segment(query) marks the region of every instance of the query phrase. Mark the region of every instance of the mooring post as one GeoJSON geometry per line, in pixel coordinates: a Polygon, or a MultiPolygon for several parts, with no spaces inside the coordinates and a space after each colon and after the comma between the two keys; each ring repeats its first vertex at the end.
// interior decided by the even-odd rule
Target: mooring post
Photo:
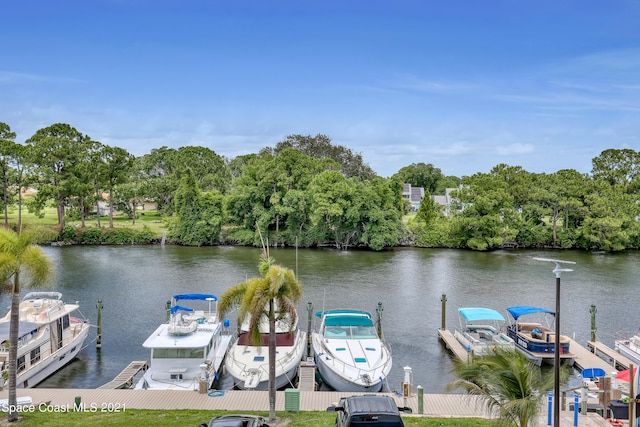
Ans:
{"type": "Polygon", "coordinates": [[[311,302],[308,302],[308,315],[307,336],[307,352],[306,356],[311,358],[311,352],[312,332],[311,328],[312,322],[312,317],[313,307],[311,302]]]}
{"type": "Polygon", "coordinates": [[[420,384],[417,388],[418,398],[418,414],[423,414],[424,412],[424,389],[420,384]]]}
{"type": "Polygon", "coordinates": [[[167,322],[169,322],[171,317],[171,301],[167,301],[166,304],[166,312],[167,322]]]}
{"type": "Polygon", "coordinates": [[[593,303],[590,307],[591,328],[591,340],[592,342],[596,342],[597,337],[596,336],[596,330],[597,332],[596,323],[596,315],[597,309],[596,307],[593,303]]]}
{"type": "Polygon", "coordinates": [[[101,345],[102,325],[102,311],[103,307],[102,300],[98,300],[96,308],[97,308],[97,332],[96,347],[97,349],[101,349],[101,345]]]}
{"type": "Polygon", "coordinates": [[[382,302],[378,302],[378,305],[376,310],[377,314],[377,331],[379,339],[383,340],[382,323],[382,315],[383,307],[382,302]]]}
{"type": "Polygon", "coordinates": [[[446,330],[446,306],[447,298],[446,294],[443,293],[441,299],[442,306],[441,311],[442,309],[441,318],[441,330],[446,330]]]}

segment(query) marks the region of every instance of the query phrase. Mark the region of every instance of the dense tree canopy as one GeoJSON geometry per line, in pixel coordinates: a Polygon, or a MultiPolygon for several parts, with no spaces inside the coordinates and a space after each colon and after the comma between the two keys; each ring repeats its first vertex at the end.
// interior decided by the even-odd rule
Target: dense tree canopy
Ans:
{"type": "Polygon", "coordinates": [[[630,149],[606,149],[592,161],[592,174],[582,174],[569,169],[547,174],[531,173],[516,165],[497,164],[489,173],[478,173],[463,177],[444,176],[433,164],[420,162],[405,166],[390,178],[377,177],[359,155],[345,147],[333,144],[327,135],[290,135],[274,147],[228,160],[205,147],[156,148],[137,158],[123,149],[102,144],[67,124],[58,123],[39,130],[23,144],[15,141],[15,135],[8,125],[0,122],[0,178],[2,182],[5,223],[10,225],[8,212],[17,204],[20,213],[22,189],[29,186],[37,193],[26,202],[29,209],[40,213],[47,202],[57,206],[59,226],[63,227],[66,218],[80,221],[83,229],[85,217],[100,211],[99,205],[107,203],[111,214],[116,207],[135,220],[137,206],[148,201],[153,201],[168,224],[171,242],[179,244],[202,245],[225,243],[260,245],[259,233],[266,235],[271,245],[334,246],[339,248],[362,247],[378,250],[399,245],[468,248],[478,250],[491,250],[505,247],[547,247],[615,251],[640,247],[640,153],[630,149]],[[416,215],[407,217],[407,201],[402,199],[403,183],[425,188],[427,195],[416,215]],[[429,195],[447,193],[446,205],[437,204],[429,195]]]}

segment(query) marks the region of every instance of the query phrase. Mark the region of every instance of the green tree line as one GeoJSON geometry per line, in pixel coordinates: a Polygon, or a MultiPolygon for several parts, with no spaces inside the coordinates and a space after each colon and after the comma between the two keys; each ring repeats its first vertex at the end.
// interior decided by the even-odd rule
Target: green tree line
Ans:
{"type": "MultiPolygon", "coordinates": [[[[639,209],[640,153],[630,149],[607,149],[592,161],[591,175],[565,169],[551,174],[530,173],[517,166],[498,164],[489,172],[462,177],[446,176],[433,164],[417,163],[405,166],[390,178],[379,177],[363,160],[362,155],[332,142],[327,135],[290,135],[272,147],[230,159],[204,147],[157,148],[139,158],[122,149],[98,142],[67,124],[58,123],[39,130],[22,144],[7,124],[0,122],[0,172],[5,226],[22,229],[22,208],[41,214],[45,206],[55,205],[60,239],[73,240],[80,232],[91,237],[84,220],[98,212],[98,202],[109,202],[109,225],[102,225],[98,214],[98,229],[113,230],[113,211],[124,212],[134,225],[141,204],[152,200],[167,225],[167,238],[171,243],[196,246],[222,244],[260,245],[259,232],[268,237],[269,245],[332,246],[339,248],[362,247],[377,250],[402,245],[490,250],[505,246],[574,248],[613,251],[640,247],[639,209]],[[426,195],[415,216],[407,216],[411,204],[401,196],[404,182],[425,189],[426,195]],[[437,205],[429,196],[443,194],[446,188],[457,188],[451,194],[453,203],[445,207],[437,205]],[[8,209],[17,205],[18,223],[9,224],[8,209]],[[70,219],[81,222],[80,229],[71,229],[64,223],[70,219]],[[25,199],[21,190],[33,188],[35,195],[25,199]]],[[[142,241],[151,241],[148,231],[142,241]]]]}

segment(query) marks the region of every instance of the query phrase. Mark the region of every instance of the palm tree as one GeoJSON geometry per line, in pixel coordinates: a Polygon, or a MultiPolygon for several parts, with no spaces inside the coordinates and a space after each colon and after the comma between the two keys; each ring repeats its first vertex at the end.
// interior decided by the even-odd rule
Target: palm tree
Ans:
{"type": "Polygon", "coordinates": [[[289,318],[292,329],[297,317],[295,306],[302,296],[302,285],[296,278],[292,270],[274,264],[274,260],[263,252],[259,266],[261,277],[253,278],[233,286],[223,293],[218,302],[219,319],[223,319],[230,312],[233,307],[238,307],[238,322],[242,323],[246,318],[250,319],[248,332],[250,340],[254,345],[261,345],[262,341],[259,327],[261,318],[265,315],[269,322],[269,385],[269,421],[274,422],[276,418],[275,408],[276,398],[275,377],[276,341],[275,326],[277,321],[289,318]]]}
{"type": "MultiPolygon", "coordinates": [[[[543,375],[540,369],[529,361],[522,353],[512,349],[499,349],[494,352],[481,358],[475,358],[470,363],[455,362],[454,369],[459,379],[449,384],[448,388],[462,387],[471,395],[476,397],[483,402],[488,410],[497,413],[499,422],[506,424],[514,423],[521,427],[526,427],[535,422],[541,411],[543,399],[548,391],[553,388],[554,380],[553,375],[543,375]]],[[[564,369],[560,379],[566,379],[567,373],[564,369]]]]}
{"type": "MultiPolygon", "coordinates": [[[[44,235],[38,230],[32,229],[19,234],[10,229],[0,228],[0,283],[5,284],[12,278],[12,292],[9,339],[9,359],[8,363],[9,379],[9,389],[8,402],[9,408],[16,408],[17,400],[17,361],[20,293],[22,285],[21,278],[25,282],[24,287],[33,287],[43,284],[49,276],[52,269],[51,261],[45,255],[41,248],[35,244],[43,239],[44,235]]],[[[12,422],[18,420],[18,413],[13,409],[8,415],[8,421],[12,422]]]]}

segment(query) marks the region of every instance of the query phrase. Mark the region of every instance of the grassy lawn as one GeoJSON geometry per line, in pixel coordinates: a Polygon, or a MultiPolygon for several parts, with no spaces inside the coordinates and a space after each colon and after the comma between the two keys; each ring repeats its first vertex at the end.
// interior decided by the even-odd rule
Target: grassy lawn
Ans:
{"type": "MultiPolygon", "coordinates": [[[[151,211],[138,211],[135,226],[128,217],[120,212],[114,212],[113,224],[114,228],[129,228],[137,231],[142,230],[146,225],[156,236],[161,236],[166,229],[166,225],[156,210],[151,211]]],[[[56,209],[52,207],[47,207],[44,211],[44,216],[41,218],[25,210],[22,213],[22,223],[28,226],[30,225],[49,226],[53,227],[57,225],[57,216],[56,209]]],[[[9,224],[17,224],[18,218],[18,213],[17,208],[9,209],[9,224]]],[[[85,219],[85,227],[97,227],[98,221],[96,215],[85,219]]],[[[107,214],[100,217],[100,224],[102,228],[109,228],[109,218],[107,214]]],[[[66,225],[70,225],[77,228],[81,227],[81,220],[67,220],[66,225]]]]}
{"type": "MultiPolygon", "coordinates": [[[[197,427],[200,423],[208,422],[212,417],[228,413],[224,411],[190,410],[138,410],[132,409],[117,413],[63,412],[55,412],[39,411],[36,407],[36,412],[23,414],[17,424],[22,427],[37,426],[63,427],[84,426],[89,425],[93,426],[154,427],[167,427],[186,426],[197,427]]],[[[473,418],[456,419],[452,418],[437,418],[413,416],[407,416],[403,418],[406,427],[438,427],[442,426],[457,427],[494,427],[498,425],[488,420],[473,418]]],[[[301,412],[299,413],[278,413],[278,420],[273,426],[301,427],[316,426],[334,426],[335,414],[323,412],[301,412]]],[[[268,413],[253,413],[261,415],[267,418],[268,413]]],[[[6,422],[6,416],[1,419],[6,422]]]]}

